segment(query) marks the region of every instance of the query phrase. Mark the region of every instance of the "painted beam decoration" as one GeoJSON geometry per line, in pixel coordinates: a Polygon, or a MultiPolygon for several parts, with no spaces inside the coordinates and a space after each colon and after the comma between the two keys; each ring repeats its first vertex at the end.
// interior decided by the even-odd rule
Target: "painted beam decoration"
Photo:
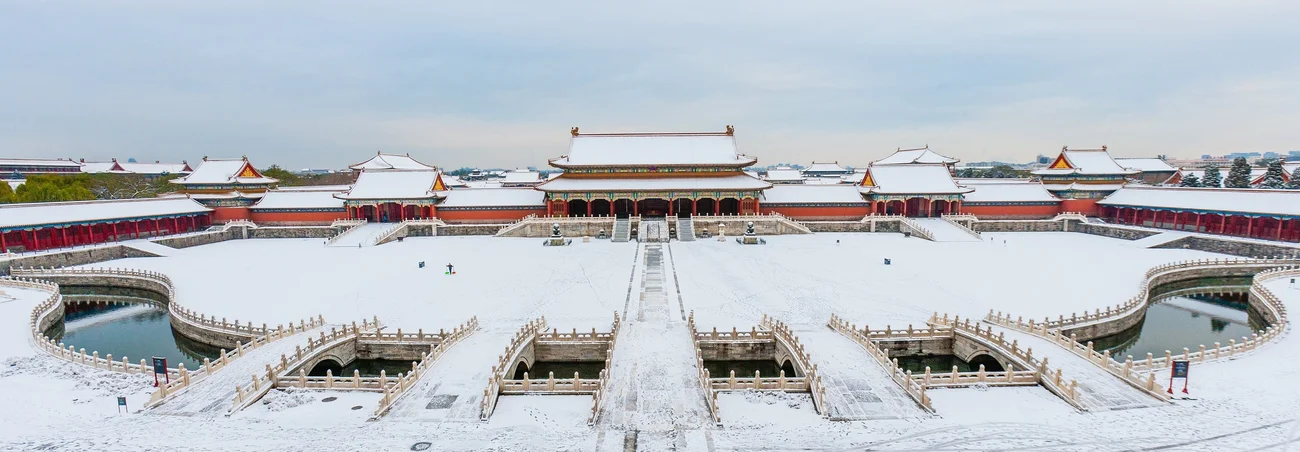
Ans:
{"type": "Polygon", "coordinates": [[[666,200],[683,199],[712,199],[717,200],[729,198],[742,199],[757,199],[760,193],[756,191],[670,191],[661,192],[635,191],[633,192],[548,192],[549,200],[583,200],[587,201],[598,200],[615,201],[621,199],[626,199],[637,201],[648,199],[662,199],[666,200]]]}

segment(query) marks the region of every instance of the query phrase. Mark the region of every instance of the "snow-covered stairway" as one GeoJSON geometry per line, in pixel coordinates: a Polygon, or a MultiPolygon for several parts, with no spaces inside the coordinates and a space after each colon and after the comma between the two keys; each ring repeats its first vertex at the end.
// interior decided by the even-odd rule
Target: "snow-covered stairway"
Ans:
{"type": "Polygon", "coordinates": [[[1105,370],[1068,350],[1049,341],[1014,329],[992,326],[996,333],[1003,333],[1007,341],[1017,341],[1021,349],[1032,348],[1033,356],[1040,359],[1046,356],[1050,368],[1061,370],[1064,378],[1078,381],[1079,403],[1089,411],[1119,410],[1164,405],[1165,403],[1128,384],[1105,370]]]}
{"type": "Polygon", "coordinates": [[[824,325],[792,326],[802,343],[807,347],[822,378],[822,383],[826,390],[826,405],[830,419],[836,420],[891,419],[918,418],[929,415],[890,378],[888,371],[879,365],[878,361],[856,343],[824,325]]]}
{"type": "Polygon", "coordinates": [[[939,218],[913,218],[912,220],[924,228],[932,233],[934,242],[978,242],[982,240],[959,227],[939,218]]]}
{"type": "Polygon", "coordinates": [[[343,247],[352,248],[373,246],[380,235],[395,226],[391,223],[368,223],[350,230],[329,245],[332,247],[343,247]]]}
{"type": "Polygon", "coordinates": [[[612,234],[612,242],[625,242],[630,241],[631,227],[630,218],[616,218],[612,234]]]}
{"type": "Polygon", "coordinates": [[[687,216],[688,217],[679,217],[677,221],[677,236],[679,241],[695,241],[695,232],[693,226],[693,221],[691,217],[687,216]]]}
{"type": "Polygon", "coordinates": [[[1192,233],[1180,231],[1163,232],[1147,237],[1129,242],[1128,245],[1139,248],[1151,248],[1189,236],[1192,233]]]}
{"type": "Polygon", "coordinates": [[[645,243],[659,243],[668,242],[669,237],[668,224],[666,218],[645,218],[640,221],[638,236],[638,241],[645,243]]]}
{"type": "MultiPolygon", "coordinates": [[[[690,333],[674,302],[677,290],[672,281],[662,244],[646,244],[643,251],[641,293],[625,315],[626,322],[622,325],[610,369],[610,378],[598,425],[605,429],[624,431],[628,438],[634,438],[638,450],[667,450],[685,440],[679,431],[697,429],[710,424],[704,393],[696,377],[697,371],[690,333]]],[[[623,438],[607,434],[601,446],[614,446],[615,450],[622,450],[623,438]]]]}
{"type": "Polygon", "coordinates": [[[248,386],[254,375],[264,375],[266,366],[278,364],[282,355],[290,356],[294,355],[296,347],[306,347],[309,338],[317,337],[323,332],[328,331],[331,326],[326,325],[277,340],[246,353],[241,357],[231,361],[208,377],[196,382],[169,400],[150,410],[151,414],[206,417],[224,416],[231,407],[236,394],[236,387],[240,385],[248,386]]]}
{"type": "Polygon", "coordinates": [[[479,422],[484,389],[492,376],[491,369],[497,362],[499,353],[509,343],[518,325],[502,324],[489,326],[480,326],[480,330],[450,348],[432,364],[415,384],[398,400],[383,418],[387,420],[419,421],[438,422],[442,421],[465,422],[479,422]]]}

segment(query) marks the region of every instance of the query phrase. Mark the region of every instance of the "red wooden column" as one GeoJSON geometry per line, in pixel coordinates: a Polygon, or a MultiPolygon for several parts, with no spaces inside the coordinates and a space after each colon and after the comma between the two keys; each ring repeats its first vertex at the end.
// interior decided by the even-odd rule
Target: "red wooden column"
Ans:
{"type": "Polygon", "coordinates": [[[31,230],[32,240],[32,249],[37,250],[41,249],[40,244],[39,238],[35,229],[31,230]]]}
{"type": "Polygon", "coordinates": [[[140,236],[140,227],[138,219],[137,221],[132,221],[132,223],[134,227],[134,234],[135,232],[134,238],[138,239],[140,236]]]}
{"type": "Polygon", "coordinates": [[[5,233],[4,231],[0,231],[0,253],[7,253],[7,245],[5,241],[5,233]]]}
{"type": "Polygon", "coordinates": [[[639,201],[637,200],[633,200],[633,216],[639,216],[639,201]]]}
{"type": "MultiPolygon", "coordinates": [[[[66,227],[64,228],[60,228],[61,233],[62,237],[62,244],[63,246],[67,246],[68,240],[66,227]]],[[[35,237],[35,233],[33,233],[33,237],[35,237]]]]}
{"type": "Polygon", "coordinates": [[[1248,225],[1245,236],[1250,237],[1252,236],[1253,228],[1253,223],[1254,217],[1248,217],[1248,225]]]}
{"type": "Polygon", "coordinates": [[[547,216],[552,216],[553,214],[553,210],[554,202],[552,201],[548,201],[547,204],[547,216]]]}
{"type": "Polygon", "coordinates": [[[1279,218],[1277,231],[1275,239],[1276,240],[1280,241],[1285,220],[1279,218]]]}
{"type": "Polygon", "coordinates": [[[691,215],[693,216],[698,214],[698,199],[694,198],[691,200],[692,204],[691,211],[691,215]]]}
{"type": "Polygon", "coordinates": [[[593,201],[595,200],[588,200],[586,207],[587,209],[586,215],[590,218],[593,214],[593,201]]]}
{"type": "Polygon", "coordinates": [[[716,216],[720,214],[720,199],[715,198],[713,204],[714,209],[712,214],[716,216]]]}

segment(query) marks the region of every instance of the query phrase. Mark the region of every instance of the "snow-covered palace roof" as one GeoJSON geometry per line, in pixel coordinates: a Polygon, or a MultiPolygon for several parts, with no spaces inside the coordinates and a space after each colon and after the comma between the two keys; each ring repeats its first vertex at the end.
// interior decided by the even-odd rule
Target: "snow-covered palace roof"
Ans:
{"type": "Polygon", "coordinates": [[[958,159],[953,158],[941,155],[932,151],[927,146],[922,148],[908,149],[898,149],[891,155],[876,161],[872,165],[905,164],[953,164],[958,162],[958,159]]]}
{"type": "Polygon", "coordinates": [[[1210,188],[1157,187],[1125,186],[1097,203],[1101,205],[1159,208],[1198,212],[1217,212],[1251,214],[1270,216],[1300,217],[1300,190],[1228,189],[1210,188]]]}
{"type": "Polygon", "coordinates": [[[788,167],[776,167],[778,168],[769,169],[764,180],[775,183],[802,183],[804,178],[802,173],[798,170],[788,167]]]}
{"type": "Polygon", "coordinates": [[[447,195],[445,200],[438,204],[437,208],[509,207],[539,207],[545,205],[545,193],[529,188],[466,188],[450,190],[447,195]]]}
{"type": "Polygon", "coordinates": [[[320,190],[310,190],[311,187],[296,187],[288,190],[282,189],[266,191],[259,203],[249,207],[254,210],[275,210],[298,209],[321,210],[344,210],[344,201],[334,196],[346,190],[347,186],[325,186],[320,190]]]}
{"type": "Polygon", "coordinates": [[[171,180],[172,183],[187,185],[226,185],[249,184],[270,184],[278,182],[278,179],[265,177],[252,166],[246,158],[236,159],[209,159],[205,157],[198,167],[190,174],[180,178],[171,180]]]}
{"type": "Polygon", "coordinates": [[[36,226],[81,224],[107,221],[204,213],[212,210],[191,199],[184,197],[167,197],[165,198],[154,198],[15,204],[0,205],[0,230],[9,230],[36,226]]]}
{"type": "Polygon", "coordinates": [[[860,184],[862,191],[877,194],[957,194],[971,192],[970,188],[960,187],[954,181],[946,164],[888,164],[870,166],[866,175],[860,184]]]}
{"type": "Polygon", "coordinates": [[[177,163],[162,163],[157,161],[152,163],[122,162],[113,159],[108,162],[82,162],[82,172],[89,173],[131,174],[152,175],[167,175],[171,174],[182,175],[193,172],[187,162],[177,163]]]}
{"type": "Polygon", "coordinates": [[[999,183],[975,183],[967,186],[975,191],[962,195],[962,201],[966,203],[1025,203],[1029,202],[1040,203],[1058,203],[1062,201],[1047,191],[1041,183],[1034,182],[1030,183],[1014,181],[999,183]]]}
{"type": "Polygon", "coordinates": [[[421,171],[401,170],[369,170],[361,172],[357,180],[349,190],[335,196],[341,199],[350,200],[388,200],[411,199],[426,199],[435,197],[448,189],[441,180],[439,171],[429,170],[421,171]]]}
{"type": "Polygon", "coordinates": [[[1044,176],[1091,175],[1129,175],[1138,173],[1138,170],[1128,169],[1122,166],[1113,159],[1108,152],[1105,145],[1098,149],[1082,149],[1072,150],[1067,147],[1062,149],[1061,153],[1055,161],[1045,169],[1033,171],[1032,174],[1044,176]]]}
{"type": "Polygon", "coordinates": [[[1178,169],[1170,165],[1165,160],[1158,158],[1115,158],[1114,161],[1124,168],[1145,172],[1173,172],[1178,169]]]}
{"type": "Polygon", "coordinates": [[[409,156],[409,154],[403,155],[387,154],[378,151],[375,156],[363,162],[348,166],[350,169],[363,171],[368,170],[432,170],[437,168],[420,162],[409,156]]]}
{"type": "Polygon", "coordinates": [[[723,190],[744,191],[768,189],[774,185],[744,174],[716,177],[674,177],[652,178],[592,178],[562,177],[550,180],[537,186],[538,190],[549,192],[585,192],[592,191],[615,192],[640,191],[710,190],[723,190]]]}
{"type": "Polygon", "coordinates": [[[809,173],[818,174],[848,174],[850,171],[836,162],[817,162],[813,161],[811,165],[803,170],[805,174],[809,173]]]}
{"type": "Polygon", "coordinates": [[[739,153],[731,126],[725,132],[711,133],[630,133],[586,134],[580,133],[573,127],[569,153],[559,158],[550,160],[550,165],[561,168],[626,167],[667,167],[704,166],[740,168],[754,164],[757,159],[739,153]]]}
{"type": "Polygon", "coordinates": [[[764,205],[792,204],[869,204],[869,201],[864,200],[857,187],[853,185],[812,185],[791,184],[787,185],[776,185],[764,191],[761,198],[764,205]]]}

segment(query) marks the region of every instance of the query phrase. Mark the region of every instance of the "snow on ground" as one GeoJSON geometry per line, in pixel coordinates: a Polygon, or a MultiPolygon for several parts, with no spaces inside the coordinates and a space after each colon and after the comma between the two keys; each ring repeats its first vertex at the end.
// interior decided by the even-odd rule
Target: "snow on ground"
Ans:
{"type": "MultiPolygon", "coordinates": [[[[934,243],[895,234],[826,234],[768,237],[768,246],[748,246],[710,241],[672,244],[668,250],[685,309],[695,311],[700,327],[747,328],[768,312],[802,329],[824,324],[832,311],[871,326],[921,324],[934,311],[977,317],[990,308],[1038,317],[1110,305],[1132,296],[1145,269],[1169,261],[1220,256],[1195,251],[1134,248],[1125,241],[1071,233],[989,233],[982,242],[934,243]]],[[[559,328],[607,326],[611,311],[624,309],[630,286],[640,289],[634,269],[635,245],[596,242],[560,248],[543,247],[534,239],[439,236],[359,249],[324,248],[320,240],[244,240],[178,250],[171,256],[113,261],[99,265],[157,270],[172,275],[183,304],[205,313],[274,324],[319,313],[338,323],[377,314],[389,325],[407,329],[449,327],[477,314],[487,330],[511,331],[528,318],[543,314],[559,328]],[[457,276],[442,275],[446,262],[457,264],[457,276]]],[[[413,422],[395,418],[363,423],[360,417],[373,411],[373,395],[311,392],[257,405],[229,419],[115,413],[115,396],[126,394],[135,410],[153,388],[142,377],[110,374],[35,354],[28,343],[26,324],[36,296],[5,288],[19,299],[0,303],[0,402],[11,408],[0,416],[0,450],[162,450],[183,446],[190,450],[336,450],[344,440],[352,450],[409,450],[416,442],[429,442],[434,450],[622,450],[630,432],[584,426],[590,397],[504,399],[492,422],[413,422]]],[[[843,450],[1027,449],[1096,451],[1159,448],[1166,450],[1280,450],[1296,437],[1300,398],[1293,376],[1300,373],[1300,339],[1289,333],[1273,344],[1230,361],[1192,365],[1191,394],[1197,398],[1154,407],[1078,414],[1041,388],[948,389],[931,391],[937,417],[841,422],[824,421],[804,409],[737,394],[720,396],[725,427],[683,431],[667,439],[680,450],[834,449],[843,450]]],[[[464,352],[490,353],[483,362],[492,362],[505,343],[466,341],[464,352]]],[[[1300,304],[1300,290],[1290,289],[1284,279],[1271,287],[1291,307],[1300,304]]],[[[827,354],[811,348],[814,361],[827,354]]]]}
{"type": "Polygon", "coordinates": [[[686,308],[695,310],[697,323],[703,327],[756,324],[764,312],[792,324],[824,324],[833,312],[855,323],[881,328],[888,324],[905,328],[907,324],[922,325],[934,311],[967,317],[984,316],[991,309],[1032,317],[1053,316],[1114,305],[1135,295],[1146,269],[1163,263],[1198,258],[1221,258],[1225,256],[1191,250],[1137,249],[1124,246],[1125,241],[1079,233],[987,233],[982,242],[931,242],[895,234],[822,234],[767,237],[767,245],[744,246],[731,242],[702,241],[672,246],[686,308]],[[887,257],[892,265],[882,264],[887,257]]]}
{"type": "Polygon", "coordinates": [[[718,397],[719,412],[726,418],[726,424],[729,429],[759,430],[776,426],[789,426],[802,425],[813,427],[825,422],[816,412],[810,395],[805,393],[786,393],[766,391],[737,391],[721,393],[718,397]]]}
{"type": "Polygon", "coordinates": [[[337,424],[342,425],[362,423],[372,415],[382,395],[376,392],[356,392],[288,389],[289,390],[272,390],[258,402],[241,411],[236,417],[263,420],[271,420],[283,417],[292,417],[318,424],[337,424]]]}
{"type": "Polygon", "coordinates": [[[139,268],[167,273],[177,286],[177,296],[185,307],[214,316],[275,325],[319,314],[332,322],[349,322],[377,315],[390,332],[402,327],[405,331],[449,329],[477,314],[481,323],[500,321],[518,325],[544,314],[552,327],[586,329],[605,323],[624,306],[635,244],[602,241],[563,247],[542,247],[542,240],[483,237],[441,237],[433,238],[408,238],[402,242],[362,248],[325,247],[319,239],[283,239],[239,240],[179,250],[173,256],[114,260],[93,266],[139,268]],[[445,275],[448,262],[455,266],[455,275],[445,275]]]}

